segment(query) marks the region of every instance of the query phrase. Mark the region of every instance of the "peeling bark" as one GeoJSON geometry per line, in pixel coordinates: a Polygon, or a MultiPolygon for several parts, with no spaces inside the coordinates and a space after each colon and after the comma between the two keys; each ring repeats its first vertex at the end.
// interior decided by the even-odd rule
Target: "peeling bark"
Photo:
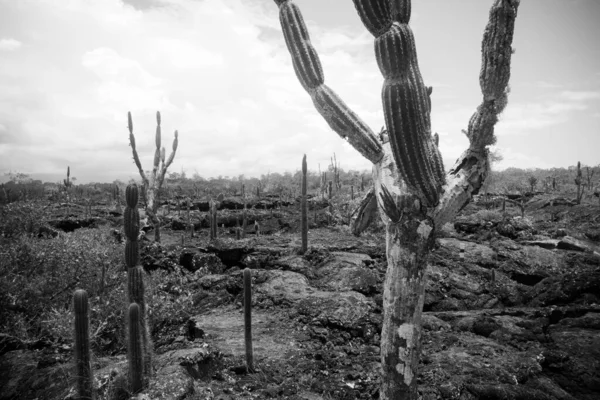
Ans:
{"type": "Polygon", "coordinates": [[[435,226],[433,221],[427,214],[427,210],[416,195],[411,194],[395,168],[389,143],[383,143],[384,158],[374,166],[373,175],[379,209],[384,210],[382,193],[384,186],[394,200],[401,214],[400,220],[395,223],[382,211],[380,215],[386,227],[386,252],[388,264],[384,286],[383,306],[384,315],[381,339],[381,360],[383,376],[379,399],[393,399],[416,398],[417,394],[416,376],[421,346],[422,314],[427,262],[428,255],[433,247],[435,226]]]}

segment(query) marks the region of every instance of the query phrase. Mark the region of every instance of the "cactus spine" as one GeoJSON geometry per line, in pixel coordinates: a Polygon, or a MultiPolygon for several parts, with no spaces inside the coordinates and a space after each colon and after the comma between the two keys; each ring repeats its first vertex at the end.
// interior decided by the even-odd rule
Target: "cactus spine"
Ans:
{"type": "Polygon", "coordinates": [[[254,372],[252,337],[252,322],[251,311],[252,293],[251,280],[252,278],[250,269],[245,268],[243,272],[244,298],[244,315],[245,337],[246,360],[248,372],[254,372]]]}
{"type": "Polygon", "coordinates": [[[91,366],[91,357],[89,331],[89,318],[88,295],[85,290],[79,289],[74,292],[73,299],[73,305],[75,316],[75,356],[78,399],[84,400],[93,399],[93,378],[91,366]]]}
{"type": "Polygon", "coordinates": [[[144,358],[143,347],[141,337],[141,326],[142,326],[140,306],[136,303],[130,303],[128,311],[128,357],[129,371],[130,389],[132,393],[137,393],[141,391],[143,387],[144,363],[144,358]]]}
{"type": "Polygon", "coordinates": [[[146,175],[142,167],[136,148],[135,138],[133,132],[133,126],[131,114],[132,113],[128,112],[128,125],[130,145],[132,149],[133,158],[142,179],[144,194],[143,194],[146,205],[146,212],[152,222],[154,230],[155,241],[160,242],[160,221],[157,215],[159,205],[158,198],[159,192],[163,184],[165,175],[168,168],[172,163],[178,146],[178,131],[174,131],[174,138],[172,148],[172,152],[166,160],[166,151],[164,147],[161,150],[161,117],[159,112],[156,113],[157,125],[155,139],[156,148],[154,156],[153,168],[149,179],[146,175]]]}

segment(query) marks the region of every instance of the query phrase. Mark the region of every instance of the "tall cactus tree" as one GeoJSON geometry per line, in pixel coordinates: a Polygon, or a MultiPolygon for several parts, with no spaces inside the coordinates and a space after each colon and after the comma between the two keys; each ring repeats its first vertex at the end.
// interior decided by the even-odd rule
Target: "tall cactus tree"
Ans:
{"type": "Polygon", "coordinates": [[[274,0],[279,7],[280,20],[286,44],[292,58],[295,72],[301,84],[311,97],[316,108],[333,130],[373,163],[373,178],[380,217],[386,226],[386,242],[388,266],[384,287],[384,316],[381,340],[381,357],[383,376],[380,399],[417,399],[416,375],[421,345],[421,319],[424,300],[425,271],[436,231],[453,218],[470,200],[473,194],[477,193],[489,172],[489,146],[495,142],[494,127],[507,102],[513,35],[519,0],[493,0],[482,42],[482,64],[480,82],[483,98],[470,120],[466,133],[470,143],[448,174],[444,172],[441,155],[432,134],[430,117],[432,88],[425,86],[419,69],[413,32],[409,25],[411,10],[411,0],[352,0],[364,25],[374,37],[377,63],[385,79],[382,90],[382,99],[386,129],[378,136],[326,85],[319,57],[311,42],[299,8],[290,0],[274,0]]]}
{"type": "Polygon", "coordinates": [[[143,195],[146,205],[145,210],[153,226],[155,239],[156,242],[160,242],[160,221],[157,215],[159,205],[158,196],[160,190],[163,184],[165,175],[168,168],[172,163],[174,159],[178,145],[178,131],[174,131],[174,138],[172,146],[172,152],[166,160],[166,152],[164,147],[161,148],[161,117],[158,111],[156,115],[157,123],[155,139],[156,146],[153,163],[153,168],[149,180],[143,169],[136,149],[136,143],[133,131],[133,126],[131,114],[132,113],[128,112],[128,125],[130,145],[132,149],[133,157],[135,163],[139,171],[143,184],[143,195]]]}

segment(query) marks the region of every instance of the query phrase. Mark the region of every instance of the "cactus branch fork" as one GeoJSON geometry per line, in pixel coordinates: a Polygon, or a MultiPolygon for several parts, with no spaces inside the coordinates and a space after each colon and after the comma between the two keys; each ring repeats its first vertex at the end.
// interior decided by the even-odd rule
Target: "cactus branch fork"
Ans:
{"type": "Polygon", "coordinates": [[[386,226],[386,240],[388,265],[384,287],[384,318],[381,339],[381,360],[383,375],[379,399],[414,399],[418,398],[416,377],[421,345],[421,321],[428,256],[433,247],[436,230],[453,219],[478,191],[489,173],[488,146],[495,143],[494,127],[507,103],[513,35],[519,0],[493,0],[482,42],[482,63],[480,73],[480,83],[483,99],[468,122],[467,136],[470,144],[447,174],[444,169],[436,138],[431,132],[431,87],[426,87],[419,69],[414,35],[410,26],[411,0],[352,0],[365,27],[374,37],[375,56],[384,81],[381,93],[386,127],[378,137],[326,84],[318,54],[312,44],[299,7],[290,0],[274,0],[278,7],[283,34],[298,79],[313,101],[315,107],[332,129],[372,163],[376,197],[380,216],[386,226]]]}

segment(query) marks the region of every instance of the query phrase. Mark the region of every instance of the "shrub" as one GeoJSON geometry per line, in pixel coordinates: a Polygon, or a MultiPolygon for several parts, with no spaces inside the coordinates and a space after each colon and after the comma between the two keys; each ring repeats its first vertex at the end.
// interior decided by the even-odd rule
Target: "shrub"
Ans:
{"type": "Polygon", "coordinates": [[[121,345],[124,336],[115,331],[122,329],[123,322],[124,288],[126,284],[123,257],[123,246],[116,243],[108,227],[99,229],[81,229],[49,239],[39,239],[26,235],[14,236],[3,245],[4,251],[0,260],[0,331],[20,337],[34,339],[43,337],[53,341],[72,341],[72,335],[69,325],[71,321],[70,310],[72,293],[77,288],[85,289],[89,293],[91,314],[92,338],[97,348],[104,348],[103,341],[117,339],[121,345]]]}
{"type": "Polygon", "coordinates": [[[4,206],[0,206],[0,238],[7,239],[15,238],[23,234],[32,234],[38,232],[40,226],[44,224],[43,209],[39,202],[16,202],[4,206]]]}

